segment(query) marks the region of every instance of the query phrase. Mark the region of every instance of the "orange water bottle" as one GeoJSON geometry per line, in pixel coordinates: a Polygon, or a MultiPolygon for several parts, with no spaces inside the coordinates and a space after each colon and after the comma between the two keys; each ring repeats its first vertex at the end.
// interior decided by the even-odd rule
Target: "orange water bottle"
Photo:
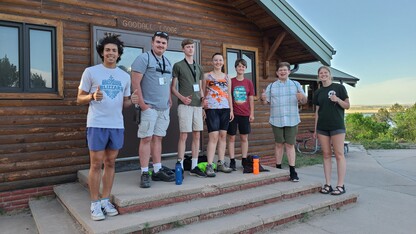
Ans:
{"type": "Polygon", "coordinates": [[[253,155],[253,174],[259,174],[259,166],[260,168],[259,160],[259,156],[257,155],[253,155]]]}

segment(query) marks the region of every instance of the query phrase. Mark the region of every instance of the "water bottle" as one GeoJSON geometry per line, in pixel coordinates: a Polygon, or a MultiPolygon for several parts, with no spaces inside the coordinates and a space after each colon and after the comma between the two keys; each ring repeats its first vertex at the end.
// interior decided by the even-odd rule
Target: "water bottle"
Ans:
{"type": "Polygon", "coordinates": [[[253,174],[259,174],[260,171],[259,170],[260,165],[259,162],[259,156],[257,155],[253,155],[253,174]]]}
{"type": "Polygon", "coordinates": [[[181,161],[179,158],[177,162],[175,165],[175,177],[176,185],[181,185],[182,183],[182,170],[181,161]]]}

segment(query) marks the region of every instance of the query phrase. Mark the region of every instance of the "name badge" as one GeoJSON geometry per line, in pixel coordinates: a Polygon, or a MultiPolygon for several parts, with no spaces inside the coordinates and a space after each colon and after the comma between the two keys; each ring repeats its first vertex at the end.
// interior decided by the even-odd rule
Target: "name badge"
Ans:
{"type": "Polygon", "coordinates": [[[199,84],[193,84],[193,91],[195,92],[199,92],[200,90],[199,84]]]}
{"type": "Polygon", "coordinates": [[[164,77],[160,77],[159,80],[159,85],[166,85],[167,83],[166,78],[164,77]]]}

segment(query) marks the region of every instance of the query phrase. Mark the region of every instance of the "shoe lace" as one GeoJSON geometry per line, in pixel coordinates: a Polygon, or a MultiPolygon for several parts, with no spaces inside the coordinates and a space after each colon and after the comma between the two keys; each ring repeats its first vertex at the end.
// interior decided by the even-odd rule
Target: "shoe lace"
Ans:
{"type": "Polygon", "coordinates": [[[105,207],[106,210],[110,210],[115,209],[115,207],[112,203],[108,202],[107,203],[105,207]]]}
{"type": "Polygon", "coordinates": [[[97,202],[95,204],[94,202],[93,209],[92,213],[96,215],[100,214],[102,212],[101,208],[101,204],[97,202]]]}

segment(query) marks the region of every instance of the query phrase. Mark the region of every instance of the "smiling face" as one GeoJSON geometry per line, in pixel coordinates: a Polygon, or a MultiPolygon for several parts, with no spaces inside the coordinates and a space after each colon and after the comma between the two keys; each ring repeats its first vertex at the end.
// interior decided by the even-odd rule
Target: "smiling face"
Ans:
{"type": "Polygon", "coordinates": [[[215,55],[212,59],[212,63],[213,65],[216,70],[221,70],[221,69],[224,64],[224,60],[222,55],[216,54],[218,55],[215,55]]]}
{"type": "Polygon", "coordinates": [[[318,76],[319,80],[323,82],[324,83],[330,82],[332,81],[332,77],[330,72],[328,68],[326,67],[322,67],[320,68],[319,68],[318,72],[318,76]]]}
{"type": "Polygon", "coordinates": [[[168,42],[167,39],[159,36],[155,36],[154,39],[151,44],[152,48],[152,50],[157,56],[161,57],[166,50],[168,46],[168,42]]]}
{"type": "Polygon", "coordinates": [[[236,66],[236,71],[238,75],[244,75],[246,70],[246,66],[240,63],[236,66]]]}
{"type": "Polygon", "coordinates": [[[286,66],[281,66],[281,68],[280,66],[276,72],[276,74],[279,80],[286,80],[288,77],[290,73],[290,71],[288,67],[286,66]]]}
{"type": "Polygon", "coordinates": [[[111,68],[112,68],[116,67],[117,63],[117,60],[120,56],[117,45],[115,44],[109,43],[104,46],[103,52],[102,57],[103,55],[103,62],[104,66],[111,68]]]}

